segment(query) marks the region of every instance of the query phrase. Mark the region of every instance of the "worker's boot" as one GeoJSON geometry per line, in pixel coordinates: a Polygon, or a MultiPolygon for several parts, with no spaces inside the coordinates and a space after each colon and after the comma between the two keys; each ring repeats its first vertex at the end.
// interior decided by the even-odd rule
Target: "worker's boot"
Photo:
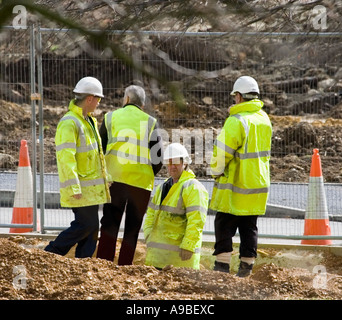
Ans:
{"type": "Polygon", "coordinates": [[[254,264],[249,264],[245,262],[241,261],[239,267],[238,271],[236,275],[239,277],[246,277],[250,275],[251,275],[253,267],[254,264]]]}
{"type": "Polygon", "coordinates": [[[213,270],[215,271],[219,271],[227,273],[231,272],[230,271],[230,265],[226,263],[215,261],[214,268],[213,270]]]}

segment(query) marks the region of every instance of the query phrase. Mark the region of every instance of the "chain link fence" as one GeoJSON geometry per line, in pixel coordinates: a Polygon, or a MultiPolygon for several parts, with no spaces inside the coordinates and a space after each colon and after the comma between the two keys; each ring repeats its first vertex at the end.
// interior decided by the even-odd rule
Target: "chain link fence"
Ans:
{"type": "MultiPolygon", "coordinates": [[[[105,97],[95,114],[101,125],[105,112],[121,107],[124,89],[132,83],[140,84],[145,88],[148,98],[147,111],[158,119],[164,135],[165,144],[178,139],[187,146],[194,160],[192,168],[211,193],[212,181],[206,173],[214,139],[228,116],[227,107],[233,104],[230,92],[237,77],[249,74],[258,80],[265,109],[270,116],[274,129],[271,164],[272,180],[268,211],[258,231],[266,236],[285,238],[302,236],[312,149],[320,148],[327,199],[334,237],[342,236],[342,231],[338,222],[342,214],[340,201],[342,180],[338,166],[342,149],[342,134],[339,129],[341,118],[342,57],[340,41],[342,34],[262,33],[197,33],[112,31],[107,34],[108,43],[101,46],[72,30],[37,28],[15,30],[9,27],[0,33],[0,101],[2,112],[0,131],[0,169],[1,187],[0,228],[9,228],[11,220],[20,142],[22,138],[28,140],[34,180],[33,193],[35,210],[40,218],[41,232],[66,228],[72,217],[71,211],[59,208],[59,189],[55,156],[54,137],[57,122],[67,110],[74,85],[80,78],[90,75],[99,79],[103,84],[105,97]],[[164,83],[171,83],[183,96],[184,105],[178,105],[164,83]],[[120,48],[125,56],[119,59],[113,52],[113,48],[120,48]],[[132,62],[139,68],[132,68],[132,62]]],[[[213,221],[208,219],[205,232],[213,233],[213,221]]],[[[166,173],[164,168],[156,180],[156,184],[161,182],[166,173]]]]}

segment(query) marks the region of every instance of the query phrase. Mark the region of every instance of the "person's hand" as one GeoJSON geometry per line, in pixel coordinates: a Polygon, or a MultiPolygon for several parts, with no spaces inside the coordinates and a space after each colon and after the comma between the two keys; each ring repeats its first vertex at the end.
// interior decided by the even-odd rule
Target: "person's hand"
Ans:
{"type": "Polygon", "coordinates": [[[194,252],[184,249],[180,249],[180,251],[179,255],[182,261],[188,260],[192,257],[193,253],[194,252]]]}
{"type": "Polygon", "coordinates": [[[82,194],[76,194],[72,195],[73,198],[78,200],[82,198],[82,194]]]}

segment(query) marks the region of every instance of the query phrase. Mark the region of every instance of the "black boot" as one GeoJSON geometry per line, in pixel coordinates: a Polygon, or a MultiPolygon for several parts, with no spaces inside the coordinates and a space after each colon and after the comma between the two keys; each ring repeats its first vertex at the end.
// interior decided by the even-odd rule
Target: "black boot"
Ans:
{"type": "Polygon", "coordinates": [[[216,271],[220,271],[222,272],[229,273],[230,269],[230,268],[229,264],[221,262],[215,261],[214,268],[213,270],[216,271]]]}
{"type": "Polygon", "coordinates": [[[239,269],[236,275],[239,277],[246,277],[252,274],[253,264],[249,264],[245,262],[241,261],[239,267],[239,269]]]}

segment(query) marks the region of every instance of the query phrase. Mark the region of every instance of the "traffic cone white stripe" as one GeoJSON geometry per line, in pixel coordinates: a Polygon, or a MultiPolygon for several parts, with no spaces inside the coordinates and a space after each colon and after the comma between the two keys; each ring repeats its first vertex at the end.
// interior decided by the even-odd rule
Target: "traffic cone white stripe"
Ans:
{"type": "MultiPolygon", "coordinates": [[[[324,186],[324,182],[322,174],[321,163],[320,157],[318,151],[318,149],[314,149],[312,158],[309,182],[307,206],[306,207],[304,230],[304,235],[309,236],[316,235],[323,236],[327,236],[331,235],[331,232],[329,224],[329,219],[328,210],[325,193],[324,186]]],[[[332,241],[327,239],[321,239],[315,240],[307,239],[303,239],[301,243],[303,244],[316,245],[328,245],[332,244],[332,241]]]]}
{"type": "MultiPolygon", "coordinates": [[[[12,217],[12,224],[33,224],[33,192],[32,175],[28,152],[27,141],[25,140],[21,140],[21,143],[19,155],[19,164],[17,177],[15,197],[14,201],[12,217]]],[[[33,231],[33,228],[20,228],[12,227],[10,229],[10,233],[21,233],[33,231]]]]}
{"type": "Polygon", "coordinates": [[[16,186],[16,190],[14,200],[14,207],[21,208],[33,207],[33,185],[31,168],[29,167],[19,167],[18,170],[16,186]]]}
{"type": "Polygon", "coordinates": [[[323,180],[323,177],[309,177],[309,187],[307,204],[306,209],[306,219],[329,219],[325,192],[323,180]]]}

